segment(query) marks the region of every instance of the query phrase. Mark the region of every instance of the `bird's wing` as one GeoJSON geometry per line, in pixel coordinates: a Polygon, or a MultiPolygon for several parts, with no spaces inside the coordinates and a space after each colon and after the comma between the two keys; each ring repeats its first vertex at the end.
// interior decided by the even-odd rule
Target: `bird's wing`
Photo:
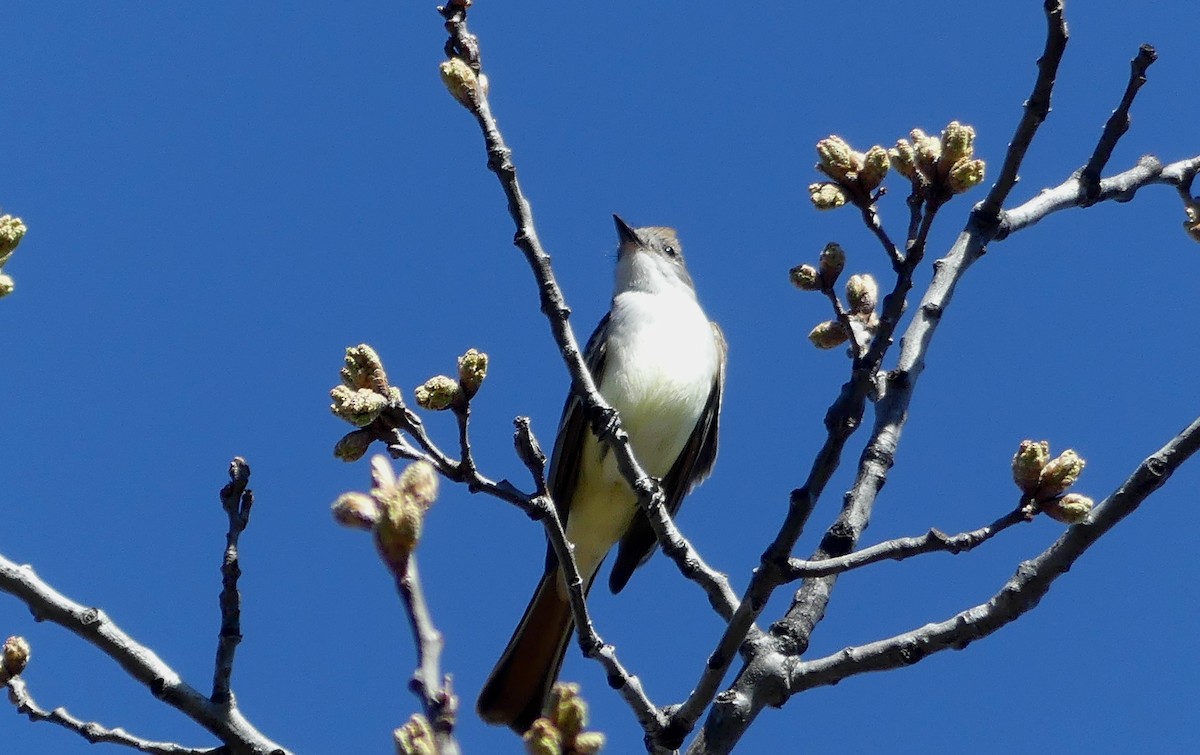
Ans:
{"type": "MultiPolygon", "coordinates": [[[[673,466],[661,482],[668,512],[674,516],[688,492],[710,474],[717,455],[718,445],[718,427],[725,374],[727,343],[717,323],[710,323],[719,354],[719,368],[706,404],[687,442],[673,466]]],[[[629,529],[621,539],[609,581],[610,590],[615,593],[623,589],[634,571],[650,557],[658,543],[649,521],[639,508],[629,529]]]]}
{"type": "MultiPolygon", "coordinates": [[[[590,431],[582,399],[572,387],[565,403],[551,459],[551,464],[548,476],[548,487],[564,529],[569,513],[570,503],[577,484],[581,463],[580,454],[590,431]]],[[[602,378],[605,361],[609,315],[605,314],[586,344],[584,358],[595,384],[599,385],[602,378]]],[[[558,565],[552,548],[548,544],[547,553],[547,572],[558,565]]]]}

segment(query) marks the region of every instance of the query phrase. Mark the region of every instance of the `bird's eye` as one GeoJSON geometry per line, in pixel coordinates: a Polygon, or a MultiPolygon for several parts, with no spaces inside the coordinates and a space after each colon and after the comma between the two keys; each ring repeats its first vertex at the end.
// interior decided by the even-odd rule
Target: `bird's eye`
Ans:
{"type": "Polygon", "coordinates": [[[678,253],[675,247],[671,245],[667,245],[663,248],[666,255],[673,258],[677,256],[678,253]]]}

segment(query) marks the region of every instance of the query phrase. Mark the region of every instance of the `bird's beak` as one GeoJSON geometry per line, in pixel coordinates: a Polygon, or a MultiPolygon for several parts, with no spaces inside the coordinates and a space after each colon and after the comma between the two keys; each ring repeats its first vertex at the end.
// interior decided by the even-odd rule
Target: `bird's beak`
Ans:
{"type": "Polygon", "coordinates": [[[627,244],[631,244],[637,246],[641,246],[641,241],[637,235],[635,230],[630,226],[619,216],[615,214],[613,215],[619,238],[619,243],[622,247],[627,244]]]}

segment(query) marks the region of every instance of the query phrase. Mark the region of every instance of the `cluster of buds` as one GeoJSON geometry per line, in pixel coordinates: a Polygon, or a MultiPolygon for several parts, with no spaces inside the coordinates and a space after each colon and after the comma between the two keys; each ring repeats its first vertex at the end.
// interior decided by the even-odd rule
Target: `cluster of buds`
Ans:
{"type": "Polygon", "coordinates": [[[1024,507],[1029,517],[1041,511],[1057,521],[1067,524],[1079,524],[1086,520],[1094,505],[1093,500],[1085,495],[1067,492],[1078,480],[1086,463],[1074,450],[1068,449],[1055,458],[1050,457],[1049,442],[1043,441],[1023,440],[1013,458],[1012,467],[1014,481],[1023,494],[1024,507]]]}
{"type": "MultiPolygon", "coordinates": [[[[851,329],[863,331],[866,338],[870,337],[878,327],[879,319],[876,311],[879,293],[878,284],[870,274],[854,274],[847,280],[845,289],[847,305],[846,310],[850,327],[841,319],[831,319],[818,324],[809,332],[808,339],[819,349],[830,349],[846,342],[852,335],[851,329]]],[[[830,242],[822,249],[817,266],[805,264],[794,267],[789,272],[790,281],[798,288],[807,291],[821,291],[830,295],[839,277],[845,268],[846,254],[842,247],[835,242],[830,242]]]]}
{"type": "Polygon", "coordinates": [[[985,174],[985,162],[974,157],[973,146],[975,133],[972,127],[953,121],[942,132],[941,137],[931,136],[919,129],[914,129],[910,134],[910,140],[900,139],[888,153],[892,167],[898,173],[909,179],[915,186],[941,189],[950,195],[963,193],[982,182],[985,174]]]}
{"type": "Polygon", "coordinates": [[[523,736],[527,754],[532,755],[593,755],[601,750],[605,741],[604,735],[597,732],[585,732],[584,728],[587,724],[587,704],[579,694],[579,685],[560,683],[555,685],[549,697],[544,716],[537,719],[523,736]]]}
{"type": "Polygon", "coordinates": [[[359,428],[340,439],[335,447],[335,456],[346,461],[356,461],[364,456],[374,436],[368,428],[389,406],[403,406],[400,390],[388,384],[388,378],[378,355],[368,344],[347,348],[344,365],[340,371],[341,384],[330,390],[332,414],[359,428]]]}
{"type": "Polygon", "coordinates": [[[1,271],[28,230],[20,219],[6,214],[0,217],[0,299],[13,292],[15,286],[12,278],[1,271]]]}
{"type": "Polygon", "coordinates": [[[420,407],[435,411],[461,408],[477,393],[487,374],[488,364],[488,355],[471,348],[458,359],[458,379],[443,375],[436,375],[415,389],[415,400],[420,407]]]}
{"type": "Polygon", "coordinates": [[[409,557],[420,538],[425,513],[435,500],[438,489],[438,477],[432,465],[422,460],[411,463],[400,475],[396,475],[389,459],[381,454],[371,459],[372,487],[369,493],[351,492],[341,494],[332,507],[332,513],[336,521],[346,527],[374,532],[377,548],[381,557],[395,575],[400,576],[405,572],[409,557]]]}
{"type": "Polygon", "coordinates": [[[814,183],[809,186],[810,200],[818,210],[836,209],[848,202],[857,206],[866,207],[875,200],[875,191],[881,184],[889,169],[890,161],[888,151],[880,145],[873,146],[864,153],[856,151],[841,137],[832,135],[817,142],[816,149],[819,159],[816,169],[828,177],[830,181],[814,183]]]}
{"type": "Polygon", "coordinates": [[[31,649],[29,643],[21,636],[9,636],[0,649],[0,686],[7,684],[12,678],[20,675],[26,668],[31,656],[31,649]]]}

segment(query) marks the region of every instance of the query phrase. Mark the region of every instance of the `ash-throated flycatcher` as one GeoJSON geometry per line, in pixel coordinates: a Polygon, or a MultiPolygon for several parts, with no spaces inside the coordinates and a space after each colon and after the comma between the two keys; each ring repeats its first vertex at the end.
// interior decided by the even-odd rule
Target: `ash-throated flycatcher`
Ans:
{"type": "MultiPolygon", "coordinates": [[[[690,489],[710,473],[717,453],[717,433],[726,362],[726,343],[717,324],[710,322],[700,306],[674,229],[661,227],[632,228],[614,214],[619,240],[613,304],[587,343],[585,360],[601,394],[619,413],[635,455],[647,473],[661,480],[668,511],[673,515],[690,489]]],[[[549,489],[566,530],[584,585],[589,589],[607,552],[620,542],[608,586],[615,594],[625,586],[633,571],[648,559],[658,543],[647,519],[638,508],[635,495],[618,470],[614,458],[589,429],[580,398],[572,391],[564,407],[548,477],[549,489]]],[[[476,707],[483,720],[524,732],[540,714],[563,661],[574,625],[566,589],[554,552],[550,549],[544,575],[506,649],[483,687],[476,707]]]]}

